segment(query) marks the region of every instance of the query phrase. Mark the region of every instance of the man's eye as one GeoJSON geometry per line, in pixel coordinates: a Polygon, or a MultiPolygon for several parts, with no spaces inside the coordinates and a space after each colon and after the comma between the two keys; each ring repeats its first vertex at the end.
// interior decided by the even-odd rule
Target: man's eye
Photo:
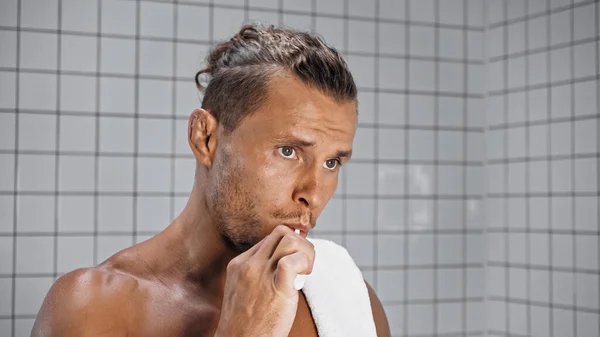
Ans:
{"type": "Polygon", "coordinates": [[[329,159],[324,162],[324,167],[327,169],[332,170],[336,168],[338,164],[339,163],[337,159],[329,159]]]}
{"type": "Polygon", "coordinates": [[[283,156],[290,159],[294,157],[295,155],[295,150],[291,147],[287,146],[283,146],[283,147],[278,148],[279,153],[283,156]]]}

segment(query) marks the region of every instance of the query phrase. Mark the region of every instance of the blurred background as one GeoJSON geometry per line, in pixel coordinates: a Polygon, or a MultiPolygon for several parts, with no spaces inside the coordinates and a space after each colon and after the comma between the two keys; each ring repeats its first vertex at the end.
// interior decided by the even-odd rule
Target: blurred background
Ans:
{"type": "Polygon", "coordinates": [[[0,336],[28,336],[45,293],[57,277],[73,269],[97,264],[121,249],[144,240],[165,228],[184,206],[192,186],[195,162],[187,143],[187,118],[202,101],[192,79],[212,44],[232,36],[244,22],[259,22],[315,31],[344,54],[359,86],[359,123],[353,160],[343,168],[339,188],[321,217],[313,235],[344,244],[382,300],[394,336],[512,336],[591,337],[600,335],[599,191],[599,99],[600,9],[599,1],[549,0],[190,0],[184,1],[124,0],[0,0],[0,336]]]}

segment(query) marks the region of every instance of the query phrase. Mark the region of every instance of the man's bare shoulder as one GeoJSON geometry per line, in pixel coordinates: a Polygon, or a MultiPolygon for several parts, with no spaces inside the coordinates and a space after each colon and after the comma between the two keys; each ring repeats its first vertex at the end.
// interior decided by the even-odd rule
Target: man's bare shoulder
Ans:
{"type": "Polygon", "coordinates": [[[133,317],[131,307],[135,302],[140,287],[138,279],[111,267],[101,265],[97,267],[78,269],[61,276],[51,287],[37,316],[31,336],[75,336],[90,335],[87,331],[94,331],[93,336],[114,336],[125,335],[133,317]]]}

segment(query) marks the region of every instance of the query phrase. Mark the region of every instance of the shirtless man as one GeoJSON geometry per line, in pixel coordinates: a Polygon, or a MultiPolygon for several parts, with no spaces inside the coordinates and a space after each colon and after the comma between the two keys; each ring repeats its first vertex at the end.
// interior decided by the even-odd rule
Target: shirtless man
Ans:
{"type": "MultiPolygon", "coordinates": [[[[217,46],[207,58],[207,68],[197,74],[196,80],[200,89],[205,91],[202,107],[191,114],[188,125],[188,141],[197,161],[195,182],[187,205],[171,225],[151,239],[123,250],[97,266],[73,271],[58,279],[47,294],[33,328],[32,336],[48,337],[155,336],[216,336],[220,337],[263,336],[317,336],[316,326],[304,294],[293,287],[296,274],[311,274],[315,257],[314,245],[305,238],[337,187],[340,166],[350,159],[357,122],[356,86],[342,57],[313,35],[281,29],[245,26],[232,39],[217,46]],[[209,74],[210,82],[205,89],[197,77],[203,73],[209,74]]],[[[378,337],[390,336],[387,320],[380,302],[371,287],[367,286],[378,337]]]]}

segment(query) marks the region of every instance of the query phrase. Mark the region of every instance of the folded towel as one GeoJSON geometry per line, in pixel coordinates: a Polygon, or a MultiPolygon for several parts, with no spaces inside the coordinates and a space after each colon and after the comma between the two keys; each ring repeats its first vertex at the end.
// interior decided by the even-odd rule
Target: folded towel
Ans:
{"type": "Polygon", "coordinates": [[[303,290],[313,317],[320,337],[377,337],[368,291],[361,272],[345,248],[330,241],[321,239],[308,238],[314,244],[316,254],[312,273],[307,277],[303,290]]]}

